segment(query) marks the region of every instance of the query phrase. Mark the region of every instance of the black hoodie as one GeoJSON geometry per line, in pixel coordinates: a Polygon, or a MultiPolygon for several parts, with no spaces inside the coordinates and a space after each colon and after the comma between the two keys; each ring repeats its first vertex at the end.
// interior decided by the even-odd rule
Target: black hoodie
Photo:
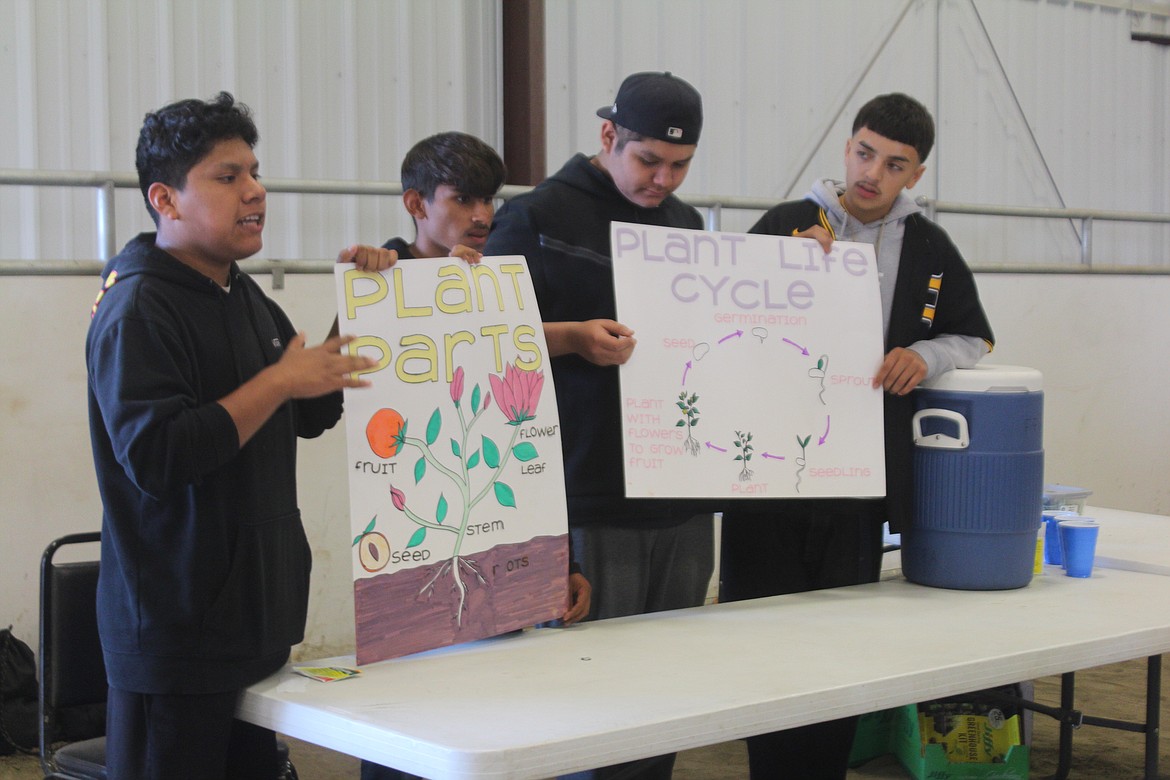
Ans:
{"type": "MultiPolygon", "coordinates": [[[[524,255],[528,263],[543,322],[617,319],[610,240],[610,223],[614,221],[701,230],[704,221],[698,211],[671,195],[655,208],[643,208],[626,199],[607,175],[592,164],[587,156],[578,154],[532,191],[506,202],[496,216],[484,251],[485,255],[524,255]]],[[[570,525],[602,519],[648,526],[677,521],[692,509],[674,500],[625,498],[622,437],[622,414],[618,366],[599,366],[571,353],[551,360],[561,426],[570,525]]]]}
{"type": "Polygon", "coordinates": [[[316,437],[340,419],[341,393],[284,404],[241,449],[233,420],[217,401],[278,360],[295,331],[286,316],[252,279],[232,265],[229,292],[155,246],[155,234],[143,233],[131,241],[103,272],[107,288],[96,305],[86,343],[91,439],[103,509],[101,564],[98,593],[98,617],[109,682],[119,689],[144,693],[211,693],[242,688],[277,670],[287,658],[290,646],[303,639],[311,557],[297,505],[295,477],[296,437],[316,437]]]}

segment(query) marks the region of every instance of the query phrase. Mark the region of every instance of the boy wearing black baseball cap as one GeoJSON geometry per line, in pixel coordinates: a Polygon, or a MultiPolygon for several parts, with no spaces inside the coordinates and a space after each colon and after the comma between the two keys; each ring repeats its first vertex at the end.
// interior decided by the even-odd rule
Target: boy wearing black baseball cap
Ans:
{"type": "MultiPolygon", "coordinates": [[[[702,128],[702,98],[692,85],[668,72],[645,72],[626,77],[612,104],[599,109],[601,150],[591,157],[579,153],[532,191],[509,201],[499,211],[483,252],[488,255],[524,255],[528,261],[544,324],[560,411],[572,555],[593,587],[590,620],[702,605],[713,569],[713,525],[710,515],[696,515],[685,501],[625,498],[618,366],[630,360],[636,344],[632,330],[616,321],[609,225],[614,221],[697,229],[704,227],[700,213],[672,195],[686,177],[702,128]]],[[[623,777],[670,778],[674,755],[640,761],[645,766],[622,768],[623,777]]],[[[606,777],[614,768],[582,773],[581,777],[606,777]]]]}

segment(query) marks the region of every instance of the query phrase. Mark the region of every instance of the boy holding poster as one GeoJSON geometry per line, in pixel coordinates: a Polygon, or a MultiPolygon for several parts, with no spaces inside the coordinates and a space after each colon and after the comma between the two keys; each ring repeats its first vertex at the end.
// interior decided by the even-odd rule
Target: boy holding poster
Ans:
{"type": "MultiPolygon", "coordinates": [[[[109,686],[105,765],[110,778],[192,778],[275,778],[279,771],[274,732],[233,719],[240,690],[279,670],[303,635],[309,590],[310,553],[296,499],[296,441],[330,429],[341,416],[342,388],[367,385],[354,374],[372,367],[372,360],[339,352],[350,338],[334,336],[310,348],[283,313],[235,263],[261,250],[267,202],[253,149],[259,135],[247,109],[224,91],[211,101],[183,100],[146,115],[139,139],[136,160],[141,189],[158,232],[138,235],[107,266],[86,343],[91,437],[103,514],[97,613],[109,686]]],[[[391,251],[353,245],[340,258],[372,272],[393,264],[391,251]]]]}
{"type": "MultiPolygon", "coordinates": [[[[409,243],[401,237],[390,238],[382,247],[397,252],[398,258],[459,256],[469,263],[478,263],[494,216],[494,199],[506,178],[505,164],[493,148],[481,140],[468,134],[452,131],[432,135],[416,143],[404,158],[401,168],[401,181],[404,188],[403,203],[415,223],[416,239],[409,243]]],[[[580,621],[588,612],[590,604],[590,586],[574,563],[569,576],[570,605],[562,619],[566,625],[580,621]]],[[[417,776],[363,759],[360,772],[361,780],[406,780],[417,776]]]]}
{"type": "MultiPolygon", "coordinates": [[[[934,122],[924,106],[904,94],[885,94],[870,100],[858,113],[845,148],[846,182],[819,179],[804,200],[779,204],[767,212],[750,231],[757,234],[814,236],[827,253],[836,239],[874,244],[877,259],[887,354],[873,377],[873,388],[884,387],[885,447],[887,484],[885,499],[808,499],[786,502],[780,514],[738,509],[723,513],[720,600],[731,601],[876,581],[880,573],[884,520],[896,531],[909,523],[912,506],[912,444],[910,432],[913,404],[908,394],[922,381],[950,369],[971,367],[993,346],[993,337],[970,270],[945,232],[921,214],[921,210],[906,193],[920,178],[934,139],[934,122]]],[[[847,719],[748,738],[751,777],[844,778],[857,718],[847,719]]]]}
{"type": "MultiPolygon", "coordinates": [[[[388,240],[382,248],[393,250],[399,259],[457,256],[472,264],[479,262],[491,226],[495,210],[494,199],[506,180],[506,168],[504,162],[490,145],[472,135],[456,131],[449,131],[430,136],[416,143],[408,152],[401,165],[401,182],[404,188],[403,203],[415,224],[416,241],[409,243],[399,236],[388,240]]],[[[566,625],[583,619],[589,611],[591,586],[580,573],[580,567],[573,563],[570,575],[570,605],[562,620],[566,625]]]]}
{"type": "Polygon", "coordinates": [[[451,256],[458,245],[481,253],[487,239],[494,212],[494,198],[505,181],[506,169],[503,161],[492,147],[472,135],[453,131],[432,135],[416,143],[408,152],[401,165],[401,181],[403,188],[403,204],[415,224],[416,238],[411,244],[399,236],[384,243],[384,248],[396,251],[399,258],[451,256]]]}
{"type": "MultiPolygon", "coordinates": [[[[569,528],[574,558],[594,588],[590,618],[597,619],[702,605],[713,568],[713,532],[711,515],[695,515],[681,502],[625,498],[623,471],[622,424],[618,366],[629,361],[636,344],[632,330],[616,321],[609,223],[619,221],[695,229],[703,227],[701,215],[672,194],[685,180],[702,126],[701,96],[689,83],[669,73],[648,72],[631,75],[623,81],[614,104],[599,108],[601,152],[591,157],[579,153],[531,192],[511,200],[501,208],[485,248],[486,255],[524,255],[529,263],[552,363],[562,429],[569,528]]],[[[674,755],[649,760],[641,777],[670,777],[674,755]]]]}

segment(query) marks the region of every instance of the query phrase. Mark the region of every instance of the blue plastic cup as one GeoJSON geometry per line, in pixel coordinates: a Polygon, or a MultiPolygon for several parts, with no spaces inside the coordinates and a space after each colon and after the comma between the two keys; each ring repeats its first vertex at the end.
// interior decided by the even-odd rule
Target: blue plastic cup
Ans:
{"type": "Polygon", "coordinates": [[[1099,527],[1097,521],[1087,518],[1065,519],[1058,523],[1060,541],[1066,574],[1073,577],[1086,578],[1091,576],[1099,527]]]}
{"type": "Polygon", "coordinates": [[[1076,513],[1063,510],[1046,510],[1041,514],[1045,526],[1044,559],[1045,564],[1059,565],[1063,564],[1058,526],[1061,521],[1078,517],[1076,513]]]}

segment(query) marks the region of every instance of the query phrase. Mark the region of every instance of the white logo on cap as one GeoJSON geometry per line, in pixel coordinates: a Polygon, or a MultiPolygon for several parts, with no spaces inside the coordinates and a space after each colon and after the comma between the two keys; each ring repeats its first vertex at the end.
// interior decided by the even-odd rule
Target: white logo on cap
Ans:
{"type": "Polygon", "coordinates": [[[667,131],[667,135],[672,138],[683,138],[683,129],[676,127],[668,127],[667,131]]]}

